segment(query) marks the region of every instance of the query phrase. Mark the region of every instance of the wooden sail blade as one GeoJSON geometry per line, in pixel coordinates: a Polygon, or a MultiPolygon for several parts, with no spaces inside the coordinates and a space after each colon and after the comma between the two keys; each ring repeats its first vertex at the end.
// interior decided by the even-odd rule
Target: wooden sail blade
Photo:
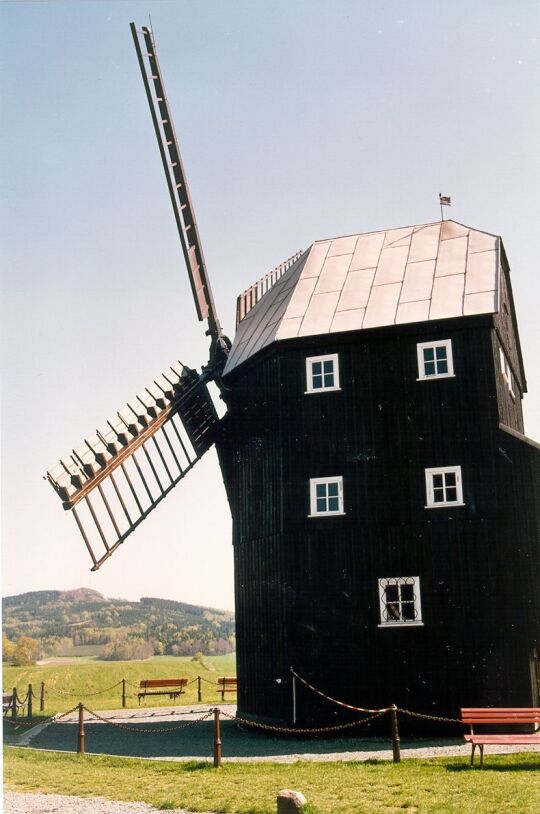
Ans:
{"type": "Polygon", "coordinates": [[[47,478],[61,499],[65,510],[71,510],[96,570],[136,528],[198,461],[214,442],[218,419],[207,385],[207,377],[179,364],[170,368],[155,380],[154,384],[126,405],[117,415],[47,473],[47,478]]]}
{"type": "Polygon", "coordinates": [[[202,245],[186,175],[183,165],[175,129],[163,82],[152,31],[149,27],[143,27],[139,32],[131,22],[131,30],[164,170],[169,193],[198,317],[200,321],[207,319],[210,336],[222,346],[224,338],[217,314],[206,266],[202,245]]]}

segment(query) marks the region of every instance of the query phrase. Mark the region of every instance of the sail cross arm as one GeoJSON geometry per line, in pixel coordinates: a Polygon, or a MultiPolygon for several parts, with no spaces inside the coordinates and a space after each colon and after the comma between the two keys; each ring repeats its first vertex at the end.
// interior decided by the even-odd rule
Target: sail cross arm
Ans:
{"type": "Polygon", "coordinates": [[[181,366],[172,366],[155,381],[153,386],[127,405],[107,426],[85,440],[83,445],[47,473],[46,477],[60,497],[65,509],[71,511],[93,562],[92,570],[97,570],[200,459],[214,442],[219,422],[207,385],[209,376],[181,366]]]}

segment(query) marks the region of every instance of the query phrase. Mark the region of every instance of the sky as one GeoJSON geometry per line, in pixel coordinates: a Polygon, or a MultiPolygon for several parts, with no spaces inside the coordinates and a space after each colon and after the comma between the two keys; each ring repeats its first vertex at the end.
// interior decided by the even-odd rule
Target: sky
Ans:
{"type": "Polygon", "coordinates": [[[2,595],[34,590],[91,587],[110,597],[156,596],[224,608],[234,608],[231,519],[215,452],[210,452],[97,573],[90,573],[90,560],[72,520],[42,475],[176,359],[199,369],[208,360],[208,341],[196,316],[128,23],[146,24],[151,16],[160,62],[193,199],[219,316],[226,333],[233,336],[236,296],[278,263],[320,238],[437,221],[439,192],[453,197],[448,216],[471,227],[502,235],[510,264],[529,392],[524,401],[526,434],[540,441],[538,213],[540,112],[539,3],[531,0],[385,0],[229,0],[123,0],[5,1],[0,4],[0,131],[0,261],[2,269],[1,443],[2,447],[2,595]]]}

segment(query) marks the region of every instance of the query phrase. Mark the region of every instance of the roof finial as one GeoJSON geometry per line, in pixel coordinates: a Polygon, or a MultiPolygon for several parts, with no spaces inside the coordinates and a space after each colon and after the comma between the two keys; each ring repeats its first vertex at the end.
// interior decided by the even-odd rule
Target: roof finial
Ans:
{"type": "Polygon", "coordinates": [[[439,200],[441,211],[441,221],[444,221],[443,208],[443,206],[451,206],[451,197],[449,196],[443,196],[442,193],[439,193],[439,200]]]}

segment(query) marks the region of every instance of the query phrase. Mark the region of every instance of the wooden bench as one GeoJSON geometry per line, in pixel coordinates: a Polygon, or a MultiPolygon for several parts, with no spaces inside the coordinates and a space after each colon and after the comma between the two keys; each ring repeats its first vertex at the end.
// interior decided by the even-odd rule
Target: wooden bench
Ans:
{"type": "Polygon", "coordinates": [[[179,678],[177,679],[155,679],[141,680],[139,692],[137,693],[139,705],[142,697],[154,695],[169,695],[170,699],[173,700],[180,695],[184,693],[188,682],[188,678],[179,678]]]}
{"type": "Polygon", "coordinates": [[[473,724],[492,726],[496,724],[511,725],[525,725],[529,724],[536,725],[540,724],[540,707],[534,708],[461,708],[461,715],[462,721],[470,725],[470,734],[464,736],[466,741],[471,743],[472,747],[471,758],[471,765],[473,765],[476,746],[480,748],[480,767],[483,767],[483,754],[484,746],[492,744],[515,745],[540,744],[540,732],[536,726],[534,732],[528,733],[482,734],[474,733],[473,724]]]}
{"type": "Polygon", "coordinates": [[[217,681],[218,687],[217,692],[221,692],[221,697],[222,703],[225,699],[225,692],[232,692],[237,693],[237,677],[219,677],[217,681]]]}
{"type": "Polygon", "coordinates": [[[12,706],[13,696],[11,693],[7,694],[8,693],[3,693],[3,714],[5,715],[11,710],[12,706]]]}

